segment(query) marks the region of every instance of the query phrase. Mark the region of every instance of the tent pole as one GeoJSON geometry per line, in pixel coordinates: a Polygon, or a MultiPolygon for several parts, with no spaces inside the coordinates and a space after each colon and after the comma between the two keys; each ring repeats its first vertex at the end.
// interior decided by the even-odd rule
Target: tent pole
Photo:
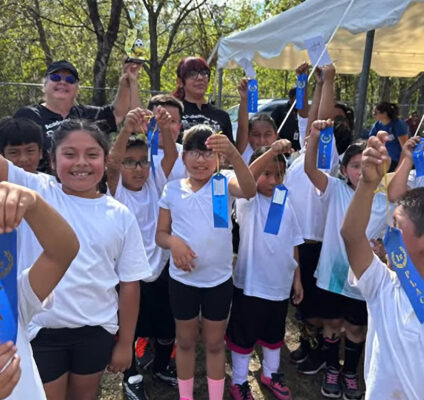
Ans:
{"type": "Polygon", "coordinates": [[[366,101],[367,89],[372,53],[373,46],[374,40],[375,30],[367,31],[363,60],[362,69],[359,81],[357,97],[355,115],[355,126],[354,137],[359,138],[361,134],[363,124],[365,107],[366,107],[366,101]]]}
{"type": "Polygon", "coordinates": [[[217,102],[216,106],[219,108],[221,108],[222,100],[222,94],[223,76],[223,69],[221,68],[219,68],[218,73],[218,91],[217,102]]]}

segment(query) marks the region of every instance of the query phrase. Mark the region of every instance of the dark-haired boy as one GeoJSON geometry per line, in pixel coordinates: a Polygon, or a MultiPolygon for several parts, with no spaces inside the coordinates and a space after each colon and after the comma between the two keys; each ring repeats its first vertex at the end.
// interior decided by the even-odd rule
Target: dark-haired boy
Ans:
{"type": "MultiPolygon", "coordinates": [[[[384,175],[384,164],[390,165],[385,144],[388,139],[388,132],[381,131],[368,140],[368,145],[363,154],[360,180],[344,219],[341,229],[341,234],[344,240],[351,269],[349,281],[359,289],[367,302],[368,314],[368,330],[366,344],[364,373],[367,387],[365,399],[399,399],[418,400],[424,398],[424,383],[421,363],[424,357],[424,326],[420,323],[395,271],[389,269],[373,252],[365,233],[369,220],[372,201],[376,189],[384,175]]],[[[418,280],[424,285],[424,188],[418,188],[408,192],[397,202],[397,206],[393,213],[394,225],[400,230],[405,249],[419,276],[418,280]]],[[[419,296],[418,301],[424,302],[424,298],[419,296]]],[[[418,282],[412,282],[419,288],[418,282]]]]}

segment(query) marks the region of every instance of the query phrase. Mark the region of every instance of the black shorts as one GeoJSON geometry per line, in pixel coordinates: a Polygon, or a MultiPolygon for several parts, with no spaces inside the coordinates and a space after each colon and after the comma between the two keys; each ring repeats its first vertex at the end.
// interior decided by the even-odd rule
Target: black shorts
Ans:
{"type": "Polygon", "coordinates": [[[114,336],[103,328],[99,326],[86,326],[79,328],[71,328],[52,329],[44,328],[40,330],[35,338],[31,341],[34,357],[43,383],[47,383],[57,379],[67,372],[83,375],[93,374],[104,370],[110,361],[114,344],[114,336]]]}
{"type": "Polygon", "coordinates": [[[137,324],[136,333],[136,337],[145,337],[161,339],[171,339],[175,337],[175,323],[171,309],[169,297],[169,290],[168,286],[169,280],[169,261],[161,274],[154,282],[145,282],[141,281],[140,286],[140,311],[137,324]]]}
{"type": "Polygon", "coordinates": [[[169,289],[172,312],[176,320],[189,320],[197,317],[200,311],[203,318],[213,321],[221,321],[227,319],[231,303],[233,291],[232,278],[214,287],[206,288],[202,288],[186,285],[170,278],[169,283],[169,289]]]}
{"type": "Polygon", "coordinates": [[[282,347],[284,343],[285,329],[285,322],[289,303],[288,299],[283,301],[273,301],[256,297],[246,296],[241,289],[234,287],[233,299],[229,323],[227,328],[226,337],[226,342],[229,349],[241,354],[250,354],[256,343],[271,349],[276,349],[282,347]]]}
{"type": "Polygon", "coordinates": [[[302,316],[304,319],[320,317],[320,305],[319,296],[320,294],[316,285],[316,279],[314,276],[315,271],[319,260],[322,243],[318,242],[316,243],[304,243],[298,246],[299,256],[299,263],[301,275],[301,280],[304,292],[304,296],[302,301],[298,306],[302,316]]]}
{"type": "Polygon", "coordinates": [[[318,288],[319,298],[320,317],[324,319],[343,319],[352,324],[358,326],[366,326],[368,317],[366,302],[361,300],[354,299],[346,296],[318,288]]]}

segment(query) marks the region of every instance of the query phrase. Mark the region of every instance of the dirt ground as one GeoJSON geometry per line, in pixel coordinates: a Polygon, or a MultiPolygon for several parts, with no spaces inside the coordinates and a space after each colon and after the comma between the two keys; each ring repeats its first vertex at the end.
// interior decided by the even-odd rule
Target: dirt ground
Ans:
{"type": "MultiPolygon", "coordinates": [[[[320,389],[323,373],[322,371],[314,376],[304,376],[297,373],[295,365],[291,364],[288,360],[289,350],[293,350],[296,346],[297,331],[293,321],[293,310],[291,310],[287,321],[286,336],[286,342],[287,346],[282,349],[280,366],[285,375],[287,383],[292,392],[293,400],[322,400],[323,398],[320,393],[320,389]]],[[[249,382],[256,400],[270,400],[274,398],[267,389],[267,388],[260,384],[260,375],[261,371],[260,356],[261,358],[260,348],[258,348],[253,355],[249,367],[249,382]]],[[[145,378],[145,387],[150,400],[178,400],[178,389],[170,387],[152,378],[150,370],[144,374],[145,378]]],[[[197,353],[194,398],[197,400],[207,400],[208,398],[203,349],[199,344],[197,353]]],[[[123,400],[121,382],[121,376],[117,375],[105,374],[102,384],[99,400],[123,400]]],[[[227,353],[226,374],[226,379],[228,383],[231,378],[230,354],[227,353]]],[[[227,383],[224,398],[225,399],[231,399],[228,390],[227,383]]]]}

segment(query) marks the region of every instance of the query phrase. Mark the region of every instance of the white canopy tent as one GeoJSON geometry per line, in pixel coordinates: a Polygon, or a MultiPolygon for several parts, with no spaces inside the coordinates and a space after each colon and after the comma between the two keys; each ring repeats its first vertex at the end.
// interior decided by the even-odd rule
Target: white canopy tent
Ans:
{"type": "MultiPolygon", "coordinates": [[[[424,70],[424,0],[354,0],[352,6],[343,20],[338,31],[328,47],[328,51],[332,59],[337,61],[337,69],[339,73],[358,74],[361,70],[366,31],[377,29],[374,40],[371,68],[381,76],[412,77],[424,70]]],[[[293,69],[307,58],[303,40],[321,35],[327,42],[351,0],[307,0],[303,3],[246,30],[221,39],[218,49],[218,68],[234,68],[244,58],[260,66],[278,69],[293,69]]]]}

